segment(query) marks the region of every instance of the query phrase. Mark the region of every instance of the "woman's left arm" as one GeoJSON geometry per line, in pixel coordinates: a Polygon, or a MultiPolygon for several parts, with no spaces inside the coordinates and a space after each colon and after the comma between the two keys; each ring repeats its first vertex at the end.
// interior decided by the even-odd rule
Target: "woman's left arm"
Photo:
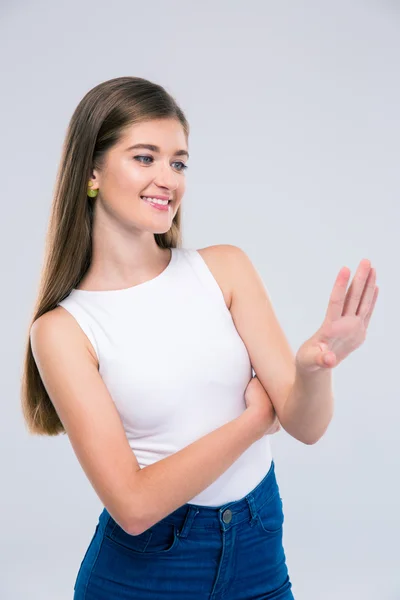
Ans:
{"type": "Polygon", "coordinates": [[[330,298],[324,321],[318,331],[301,346],[296,356],[296,376],[295,383],[284,406],[284,419],[288,427],[301,427],[313,444],[320,439],[326,430],[333,415],[332,368],[336,367],[365,341],[368,327],[376,302],[379,289],[376,285],[376,272],[368,259],[363,259],[360,263],[348,291],[347,288],[351,271],[345,266],[339,271],[330,298]]]}
{"type": "Polygon", "coordinates": [[[369,260],[362,260],[348,290],[350,271],[346,266],[341,269],[336,279],[323,323],[317,332],[302,345],[295,357],[278,321],[266,289],[260,276],[244,251],[234,245],[219,245],[232,284],[232,299],[230,309],[232,317],[239,334],[246,346],[254,371],[270,397],[281,425],[290,435],[306,444],[316,443],[326,431],[333,414],[332,369],[365,341],[367,329],[376,301],[379,289],[376,285],[376,273],[369,260]]]}

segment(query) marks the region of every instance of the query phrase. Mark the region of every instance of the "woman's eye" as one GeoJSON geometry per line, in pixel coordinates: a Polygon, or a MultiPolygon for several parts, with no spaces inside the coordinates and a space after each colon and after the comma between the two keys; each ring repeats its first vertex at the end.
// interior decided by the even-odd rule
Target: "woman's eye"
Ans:
{"type": "Polygon", "coordinates": [[[133,158],[138,159],[151,159],[152,161],[153,157],[149,156],[136,156],[133,158]]]}
{"type": "Polygon", "coordinates": [[[188,165],[185,164],[180,161],[179,161],[176,163],[181,165],[181,167],[180,171],[184,171],[184,170],[188,169],[188,165]]]}
{"type": "MultiPolygon", "coordinates": [[[[153,161],[153,157],[152,156],[142,155],[141,155],[133,157],[140,162],[142,161],[139,159],[148,159],[151,161],[153,161]]],[[[188,169],[188,165],[186,165],[182,162],[181,161],[177,161],[174,163],[180,165],[180,167],[178,170],[182,172],[183,171],[187,169],[188,169]]],[[[147,162],[143,162],[143,164],[152,164],[148,162],[147,162]]]]}

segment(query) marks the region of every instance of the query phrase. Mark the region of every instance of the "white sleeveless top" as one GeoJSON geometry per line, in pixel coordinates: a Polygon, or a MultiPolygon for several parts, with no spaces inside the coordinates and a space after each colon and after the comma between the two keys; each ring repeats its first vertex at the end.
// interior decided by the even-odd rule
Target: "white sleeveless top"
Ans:
{"type": "MultiPolygon", "coordinates": [[[[172,248],[172,257],[166,269],[153,279],[123,290],[101,291],[74,290],[59,304],[71,313],[94,347],[99,363],[99,372],[119,412],[129,444],[142,468],[177,452],[193,442],[237,417],[246,409],[244,393],[253,373],[247,350],[237,331],[219,285],[198,250],[186,248],[172,248]]],[[[270,467],[272,460],[269,437],[265,435],[250,446],[218,479],[188,502],[213,507],[243,498],[263,479],[270,467]]]]}

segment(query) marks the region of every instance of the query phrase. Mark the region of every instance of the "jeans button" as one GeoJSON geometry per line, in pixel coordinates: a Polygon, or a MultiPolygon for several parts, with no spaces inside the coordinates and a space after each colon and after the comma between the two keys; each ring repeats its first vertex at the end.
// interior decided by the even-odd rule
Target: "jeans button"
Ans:
{"type": "Polygon", "coordinates": [[[222,516],[224,523],[228,523],[231,521],[232,517],[232,511],[229,509],[228,508],[225,512],[224,510],[223,517],[222,516]]]}

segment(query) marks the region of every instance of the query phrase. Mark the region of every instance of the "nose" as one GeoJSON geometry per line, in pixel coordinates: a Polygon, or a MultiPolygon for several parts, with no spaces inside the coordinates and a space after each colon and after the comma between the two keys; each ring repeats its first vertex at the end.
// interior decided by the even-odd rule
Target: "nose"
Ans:
{"type": "Polygon", "coordinates": [[[161,162],[155,178],[155,182],[158,187],[165,188],[169,190],[174,191],[178,187],[179,183],[179,174],[175,173],[169,163],[161,162]]]}

